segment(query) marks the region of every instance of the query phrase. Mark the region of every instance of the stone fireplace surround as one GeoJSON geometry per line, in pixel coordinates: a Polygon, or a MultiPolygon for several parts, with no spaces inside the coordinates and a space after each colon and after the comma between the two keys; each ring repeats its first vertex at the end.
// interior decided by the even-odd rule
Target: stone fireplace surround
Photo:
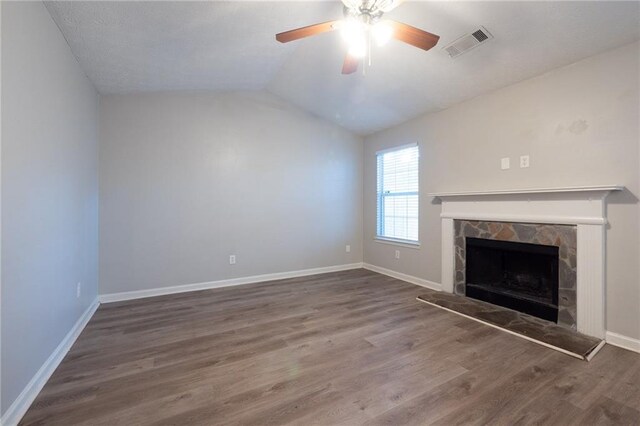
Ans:
{"type": "Polygon", "coordinates": [[[442,290],[450,293],[454,293],[456,278],[456,222],[467,221],[530,224],[571,225],[576,231],[576,242],[575,327],[580,333],[604,339],[605,329],[605,227],[607,223],[606,216],[605,199],[610,192],[625,189],[621,186],[609,185],[602,186],[545,188],[477,192],[435,193],[430,195],[442,203],[441,219],[442,223],[442,290]]]}
{"type": "Polygon", "coordinates": [[[455,230],[455,265],[454,294],[465,295],[466,278],[465,274],[466,258],[466,250],[465,237],[471,237],[495,240],[548,245],[559,247],[559,283],[558,306],[558,324],[575,330],[576,324],[576,288],[577,276],[576,259],[577,227],[573,225],[537,224],[459,220],[454,220],[455,230]]]}

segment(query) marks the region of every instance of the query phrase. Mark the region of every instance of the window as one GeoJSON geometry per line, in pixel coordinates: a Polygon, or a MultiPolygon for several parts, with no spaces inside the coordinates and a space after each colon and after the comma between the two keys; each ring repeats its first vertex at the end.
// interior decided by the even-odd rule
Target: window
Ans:
{"type": "Polygon", "coordinates": [[[377,238],[382,239],[387,239],[410,243],[418,243],[418,236],[419,184],[418,180],[419,172],[419,148],[417,144],[412,144],[388,150],[377,152],[377,238]]]}

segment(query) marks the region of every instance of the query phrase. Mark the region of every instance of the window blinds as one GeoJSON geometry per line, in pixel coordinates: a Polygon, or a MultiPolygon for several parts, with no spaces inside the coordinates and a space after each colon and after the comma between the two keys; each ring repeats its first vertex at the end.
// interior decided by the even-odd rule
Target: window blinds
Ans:
{"type": "Polygon", "coordinates": [[[418,242],[419,178],[419,149],[417,145],[412,145],[384,151],[377,153],[377,237],[418,242]]]}

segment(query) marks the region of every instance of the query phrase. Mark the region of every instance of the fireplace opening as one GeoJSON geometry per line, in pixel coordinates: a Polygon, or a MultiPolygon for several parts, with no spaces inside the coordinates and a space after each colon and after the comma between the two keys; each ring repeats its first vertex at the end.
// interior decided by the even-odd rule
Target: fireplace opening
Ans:
{"type": "Polygon", "coordinates": [[[558,316],[558,294],[559,280],[558,276],[559,248],[552,246],[466,237],[466,277],[465,296],[477,299],[519,311],[550,321],[557,322],[558,316]]]}

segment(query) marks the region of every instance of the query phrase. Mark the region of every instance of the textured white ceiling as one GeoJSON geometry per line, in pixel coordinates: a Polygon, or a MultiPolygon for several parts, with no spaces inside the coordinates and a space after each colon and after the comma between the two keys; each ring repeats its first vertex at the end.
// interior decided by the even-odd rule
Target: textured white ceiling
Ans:
{"type": "Polygon", "coordinates": [[[367,134],[402,122],[426,112],[434,111],[640,38],[640,2],[597,2],[449,1],[404,3],[386,16],[441,35],[440,43],[428,53],[396,41],[372,51],[372,66],[346,77],[340,73],[345,48],[338,33],[329,33],[286,44],[276,42],[274,36],[277,32],[341,17],[341,2],[316,2],[229,2],[113,2],[76,1],[72,2],[48,2],[47,6],[88,76],[102,94],[178,90],[267,90],[310,112],[335,122],[358,133],[367,134]],[[496,38],[453,60],[440,48],[458,37],[476,29],[484,25],[496,38]]]}

